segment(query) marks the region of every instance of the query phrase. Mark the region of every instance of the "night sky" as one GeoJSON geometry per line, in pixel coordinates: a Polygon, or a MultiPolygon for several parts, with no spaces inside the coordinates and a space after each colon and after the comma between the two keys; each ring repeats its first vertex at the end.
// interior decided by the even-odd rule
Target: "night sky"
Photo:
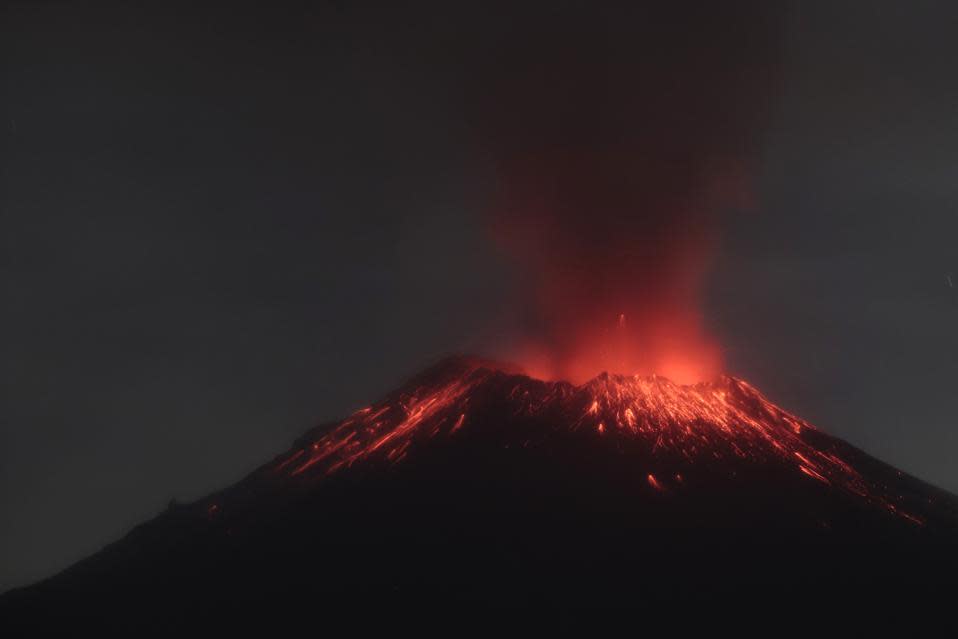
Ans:
{"type": "MultiPolygon", "coordinates": [[[[617,93],[595,92],[591,70],[611,58],[618,73],[649,73],[664,85],[642,84],[628,96],[698,95],[696,107],[678,111],[709,133],[707,146],[748,167],[750,204],[725,206],[708,228],[715,245],[704,293],[704,322],[723,350],[726,370],[750,381],[779,405],[922,479],[958,492],[958,391],[958,27],[958,8],[951,2],[742,3],[709,10],[549,2],[538,8],[496,9],[489,2],[429,3],[317,2],[305,7],[224,12],[125,5],[88,7],[26,1],[5,6],[0,16],[0,295],[0,590],[44,577],[96,550],[176,500],[187,501],[227,485],[284,449],[307,428],[367,404],[443,354],[462,351],[498,356],[531,326],[521,267],[489,233],[489,211],[498,205],[504,182],[501,153],[530,129],[546,135],[612,114],[603,131],[627,139],[640,124],[622,116],[617,93]],[[754,60],[746,87],[685,93],[680,51],[695,59],[754,60]],[[592,95],[564,112],[527,80],[530,67],[571,96],[592,95]],[[552,127],[526,129],[552,114],[552,127]]],[[[652,156],[672,147],[662,134],[652,156]]]]}

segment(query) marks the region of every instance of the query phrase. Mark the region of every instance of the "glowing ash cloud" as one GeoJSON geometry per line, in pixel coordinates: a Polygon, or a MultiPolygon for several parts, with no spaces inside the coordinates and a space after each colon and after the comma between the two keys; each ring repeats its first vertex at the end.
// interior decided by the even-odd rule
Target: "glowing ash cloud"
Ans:
{"type": "Polygon", "coordinates": [[[528,337],[513,356],[538,377],[582,382],[602,371],[665,375],[682,382],[710,378],[722,371],[721,349],[706,331],[699,300],[723,211],[750,205],[749,166],[755,155],[770,84],[772,21],[761,6],[732,9],[725,5],[690,15],[667,10],[622,12],[583,22],[574,14],[517,26],[517,35],[535,30],[535,41],[547,43],[533,50],[507,37],[501,56],[501,73],[491,76],[484,120],[498,172],[499,188],[491,224],[496,240],[509,251],[526,285],[528,337]]]}

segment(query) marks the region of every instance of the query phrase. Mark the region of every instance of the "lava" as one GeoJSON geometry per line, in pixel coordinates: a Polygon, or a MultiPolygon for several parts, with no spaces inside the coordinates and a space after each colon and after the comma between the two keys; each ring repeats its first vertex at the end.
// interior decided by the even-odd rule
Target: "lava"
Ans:
{"type": "Polygon", "coordinates": [[[583,384],[545,381],[499,370],[486,363],[456,359],[413,381],[408,387],[378,404],[361,409],[343,421],[318,431],[272,465],[272,473],[315,481],[361,464],[394,466],[430,443],[454,440],[491,421],[487,413],[475,421],[470,416],[504,402],[501,413],[519,421],[503,437],[504,447],[518,440],[528,447],[547,441],[557,429],[611,441],[643,465],[648,485],[656,491],[686,485],[689,472],[726,472],[728,461],[752,467],[789,468],[808,480],[840,491],[916,523],[921,519],[905,511],[885,486],[867,480],[832,446],[822,445],[812,425],[774,405],[747,382],[730,376],[694,384],[679,384],[661,376],[629,376],[602,374],[583,384]],[[656,471],[663,470],[676,481],[670,485],[656,471]]]}

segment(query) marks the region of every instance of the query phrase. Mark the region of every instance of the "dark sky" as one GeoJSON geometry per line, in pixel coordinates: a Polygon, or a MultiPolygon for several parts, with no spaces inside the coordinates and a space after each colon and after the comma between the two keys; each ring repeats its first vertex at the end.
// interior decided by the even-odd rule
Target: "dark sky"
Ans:
{"type": "MultiPolygon", "coordinates": [[[[189,500],[232,482],[282,449],[308,427],[366,404],[436,357],[455,350],[495,354],[523,328],[521,273],[489,236],[486,217],[501,184],[501,164],[482,117],[486,105],[501,103],[488,80],[531,51],[562,51],[565,62],[584,57],[605,41],[601,25],[614,24],[619,39],[633,27],[644,43],[616,60],[617,68],[655,64],[655,50],[675,51],[675,26],[657,31],[658,9],[634,4],[626,14],[591,3],[549,2],[548,9],[494,10],[489,3],[436,3],[401,9],[369,2],[314,3],[308,8],[177,12],[168,5],[88,7],[26,1],[6,6],[0,16],[0,132],[0,590],[40,578],[84,556],[165,507],[170,498],[189,500]]],[[[770,398],[821,427],[926,480],[957,491],[958,267],[958,10],[952,2],[862,2],[738,6],[723,16],[688,14],[679,21],[691,31],[678,41],[723,47],[715,29],[762,38],[762,63],[772,70],[754,100],[735,113],[748,113],[749,159],[756,205],[725,214],[714,230],[718,247],[706,287],[705,321],[724,349],[726,368],[761,388],[770,398]]]]}

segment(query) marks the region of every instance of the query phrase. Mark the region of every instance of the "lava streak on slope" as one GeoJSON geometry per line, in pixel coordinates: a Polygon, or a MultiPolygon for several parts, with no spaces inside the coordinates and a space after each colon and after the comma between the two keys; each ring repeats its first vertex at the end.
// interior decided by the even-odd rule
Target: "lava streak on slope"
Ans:
{"type": "Polygon", "coordinates": [[[774,405],[743,380],[725,376],[713,381],[681,386],[661,376],[627,376],[603,374],[582,385],[543,381],[498,370],[487,363],[458,358],[447,361],[419,376],[399,392],[380,403],[361,410],[338,424],[315,431],[274,463],[269,472],[311,482],[359,466],[388,467],[404,461],[423,447],[468,436],[473,421],[502,446],[544,447],[562,431],[581,437],[601,438],[635,459],[637,471],[657,492],[686,485],[685,476],[736,472],[736,468],[787,468],[799,476],[920,525],[923,519],[909,511],[883,482],[866,479],[843,454],[854,449],[817,431],[811,425],[774,405]],[[509,417],[509,429],[500,426],[503,414],[509,417]],[[495,416],[490,416],[490,406],[495,406],[495,416]]]}

